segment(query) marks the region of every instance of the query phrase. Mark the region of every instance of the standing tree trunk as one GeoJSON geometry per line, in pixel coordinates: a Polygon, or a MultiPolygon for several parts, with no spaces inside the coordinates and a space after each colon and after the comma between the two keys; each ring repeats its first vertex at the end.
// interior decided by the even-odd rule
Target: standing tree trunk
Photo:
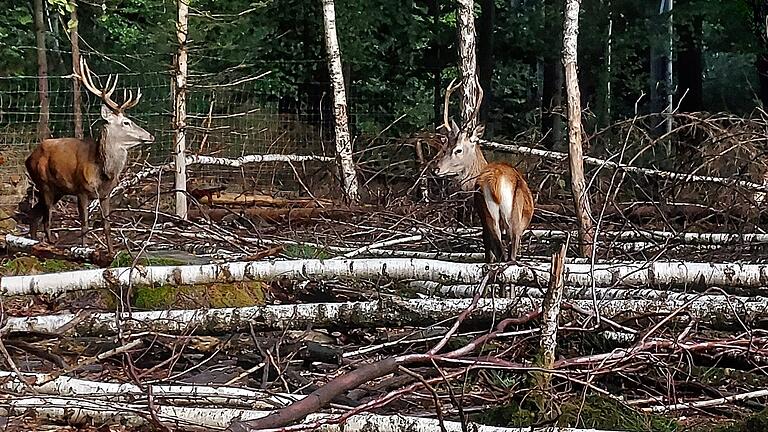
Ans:
{"type": "Polygon", "coordinates": [[[345,197],[349,203],[357,203],[359,196],[357,175],[352,156],[352,146],[348,124],[347,106],[340,50],[337,37],[335,12],[333,0],[322,0],[326,48],[328,56],[328,64],[334,100],[335,137],[337,154],[339,159],[342,182],[345,197]]]}
{"type": "Polygon", "coordinates": [[[486,124],[486,133],[489,138],[493,136],[493,128],[489,121],[490,108],[492,100],[492,89],[494,69],[494,36],[495,14],[495,0],[481,0],[482,13],[478,19],[479,32],[478,33],[478,68],[479,82],[484,91],[484,97],[480,107],[480,122],[486,124]]]}
{"type": "Polygon", "coordinates": [[[651,82],[650,93],[652,104],[652,112],[665,114],[664,130],[660,133],[672,131],[672,109],[673,85],[672,68],[673,52],[672,0],[659,0],[658,20],[652,20],[650,32],[651,38],[651,51],[650,70],[651,82]]]}
{"type": "Polygon", "coordinates": [[[40,110],[40,115],[37,127],[38,140],[42,140],[50,137],[50,131],[49,120],[50,116],[49,103],[48,74],[48,64],[45,37],[46,39],[46,27],[45,22],[43,0],[34,0],[33,4],[37,54],[40,110]]]}
{"type": "Polygon", "coordinates": [[[679,48],[677,61],[678,91],[678,98],[681,112],[695,112],[703,109],[703,78],[702,41],[703,21],[701,15],[694,15],[689,22],[680,24],[676,27],[679,38],[679,48]]]}
{"type": "Polygon", "coordinates": [[[557,0],[546,0],[542,6],[542,12],[544,24],[544,33],[547,42],[551,42],[551,48],[544,51],[540,61],[542,74],[541,99],[541,133],[543,137],[543,143],[546,148],[551,150],[558,149],[563,141],[562,107],[563,67],[559,54],[561,28],[558,18],[562,10],[558,5],[562,4],[557,0]]]}
{"type": "Polygon", "coordinates": [[[477,72],[476,37],[473,6],[475,0],[459,0],[457,16],[457,21],[459,36],[459,65],[462,87],[461,110],[461,130],[472,131],[478,123],[479,118],[479,103],[478,96],[481,90],[479,86],[477,72]]]}
{"type": "Polygon", "coordinates": [[[756,66],[759,81],[760,85],[759,94],[761,102],[764,108],[768,107],[768,13],[768,1],[764,0],[750,0],[753,13],[753,28],[759,42],[759,51],[757,55],[756,66]]]}
{"type": "Polygon", "coordinates": [[[187,0],[178,0],[178,17],[177,26],[178,52],[176,62],[176,67],[174,95],[174,135],[175,175],[176,203],[176,213],[180,218],[187,219],[187,204],[186,185],[187,181],[186,170],[186,111],[188,66],[187,53],[188,19],[189,12],[187,0]]]}
{"type": "Polygon", "coordinates": [[[583,164],[581,111],[580,102],[580,93],[577,72],[577,61],[580,0],[566,0],[566,10],[563,31],[563,62],[565,69],[568,109],[568,120],[569,154],[572,193],[579,227],[580,251],[582,256],[587,257],[591,256],[593,244],[593,233],[590,204],[586,189],[583,164]]]}
{"type": "MultiPolygon", "coordinates": [[[[74,131],[75,137],[82,140],[84,136],[83,126],[82,103],[82,97],[80,89],[80,81],[75,77],[73,80],[73,103],[74,131]]],[[[79,69],[80,59],[79,42],[77,10],[76,7],[70,12],[70,34],[71,44],[72,66],[74,74],[79,75],[81,71],[79,69]]]]}
{"type": "Polygon", "coordinates": [[[428,4],[429,14],[432,18],[432,33],[434,44],[431,48],[429,57],[433,61],[429,63],[433,69],[433,100],[434,124],[436,131],[442,124],[441,115],[442,117],[442,69],[443,65],[442,60],[442,48],[440,42],[439,32],[440,26],[440,0],[431,0],[428,4]]]}
{"type": "Polygon", "coordinates": [[[606,34],[604,56],[604,61],[605,67],[601,72],[597,92],[596,110],[598,123],[601,127],[606,127],[610,125],[611,119],[612,89],[612,69],[613,29],[613,18],[612,1],[608,0],[605,4],[607,12],[607,21],[605,29],[606,34]]]}
{"type": "Polygon", "coordinates": [[[673,95],[674,91],[673,80],[674,35],[673,20],[672,10],[673,6],[673,0],[665,0],[664,5],[664,10],[666,27],[665,50],[665,69],[664,78],[666,102],[665,111],[667,115],[666,120],[666,133],[672,132],[673,116],[673,95]]]}

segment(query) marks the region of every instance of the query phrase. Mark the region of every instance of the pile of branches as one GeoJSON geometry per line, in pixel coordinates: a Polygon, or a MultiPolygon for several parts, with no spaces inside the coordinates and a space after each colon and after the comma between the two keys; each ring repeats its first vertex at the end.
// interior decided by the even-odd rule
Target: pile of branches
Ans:
{"type": "MultiPolygon", "coordinates": [[[[739,413],[737,402],[765,400],[764,379],[752,372],[768,359],[768,340],[762,330],[768,298],[744,293],[761,289],[768,265],[667,262],[581,263],[564,259],[564,246],[549,263],[537,261],[502,267],[408,258],[252,261],[183,266],[146,266],[2,277],[0,288],[7,297],[0,349],[7,368],[0,406],[8,416],[35,415],[71,424],[104,423],[186,430],[308,430],[325,424],[346,430],[461,430],[467,423],[495,421],[484,411],[527,407],[529,424],[569,423],[572,427],[588,427],[569,407],[587,395],[600,397],[648,422],[656,421],[639,413],[707,413],[706,408],[728,406],[739,413]],[[183,287],[198,284],[263,283],[266,305],[228,308],[133,311],[120,301],[117,311],[74,312],[75,304],[57,304],[72,311],[56,313],[29,301],[30,294],[52,299],[68,293],[107,289],[128,300],[132,289],[142,286],[183,287]],[[744,380],[710,378],[706,385],[702,368],[723,369],[742,371],[744,380]]],[[[486,430],[518,430],[500,427],[486,430]]]]}

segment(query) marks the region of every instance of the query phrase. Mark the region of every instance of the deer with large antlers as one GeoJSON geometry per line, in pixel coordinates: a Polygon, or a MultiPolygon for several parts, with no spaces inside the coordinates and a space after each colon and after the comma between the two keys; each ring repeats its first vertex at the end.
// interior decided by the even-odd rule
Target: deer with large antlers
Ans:
{"type": "MultiPolygon", "coordinates": [[[[442,177],[452,176],[457,177],[461,188],[466,191],[474,191],[474,205],[482,223],[486,262],[516,261],[522,235],[529,225],[533,214],[534,205],[533,197],[524,177],[517,169],[504,162],[487,162],[478,143],[484,131],[484,127],[479,124],[471,128],[466,125],[459,127],[448,114],[449,98],[459,85],[455,85],[453,80],[446,91],[444,109],[444,127],[448,133],[448,141],[438,154],[435,174],[442,177]],[[505,238],[507,242],[507,250],[505,255],[504,246],[505,238]]],[[[477,101],[475,106],[479,109],[483,96],[482,88],[478,85],[477,101]]]]}
{"type": "Polygon", "coordinates": [[[109,75],[103,88],[99,89],[94,83],[92,73],[85,60],[81,58],[80,73],[75,75],[90,92],[102,99],[101,116],[102,122],[96,135],[90,139],[64,138],[43,140],[25,161],[26,167],[32,181],[40,193],[38,201],[29,211],[31,238],[36,238],[39,225],[43,224],[47,241],[51,242],[50,222],[53,206],[65,195],[77,196],[82,235],[81,243],[85,245],[85,238],[88,228],[88,205],[90,200],[98,198],[102,209],[104,229],[108,251],[111,255],[113,251],[109,220],[110,207],[109,197],[127,163],[128,151],[131,147],[155,141],[153,136],[126,116],[125,111],[135,106],[141,98],[141,89],[138,90],[135,99],[132,92],[123,92],[124,100],[120,105],[111,98],[117,85],[118,75],[109,75]]]}

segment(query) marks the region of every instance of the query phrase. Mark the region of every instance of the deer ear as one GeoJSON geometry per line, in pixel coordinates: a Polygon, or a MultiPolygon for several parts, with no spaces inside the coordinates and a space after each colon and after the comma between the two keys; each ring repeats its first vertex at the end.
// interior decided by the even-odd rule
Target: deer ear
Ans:
{"type": "Polygon", "coordinates": [[[482,138],[483,135],[485,130],[485,126],[481,124],[479,124],[475,127],[474,132],[474,136],[479,139],[482,138]]]}
{"type": "Polygon", "coordinates": [[[450,125],[451,131],[450,129],[449,133],[452,137],[456,137],[459,133],[460,129],[453,118],[451,118],[450,121],[450,125]]]}
{"type": "Polygon", "coordinates": [[[115,114],[111,108],[110,108],[106,105],[102,105],[101,108],[101,116],[104,120],[108,120],[115,115],[115,114]]]}

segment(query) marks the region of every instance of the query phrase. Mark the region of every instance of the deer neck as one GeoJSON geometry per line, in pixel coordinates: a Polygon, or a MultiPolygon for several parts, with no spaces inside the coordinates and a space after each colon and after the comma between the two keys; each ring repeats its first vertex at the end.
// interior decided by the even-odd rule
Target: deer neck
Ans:
{"type": "Polygon", "coordinates": [[[104,127],[101,131],[97,143],[97,157],[102,168],[102,174],[109,180],[114,180],[120,175],[127,161],[127,150],[120,144],[119,140],[109,134],[108,128],[104,127]]]}
{"type": "Polygon", "coordinates": [[[460,180],[461,189],[465,191],[471,191],[475,189],[476,185],[476,179],[482,171],[488,164],[479,146],[475,148],[475,157],[464,172],[462,177],[460,180]]]}

